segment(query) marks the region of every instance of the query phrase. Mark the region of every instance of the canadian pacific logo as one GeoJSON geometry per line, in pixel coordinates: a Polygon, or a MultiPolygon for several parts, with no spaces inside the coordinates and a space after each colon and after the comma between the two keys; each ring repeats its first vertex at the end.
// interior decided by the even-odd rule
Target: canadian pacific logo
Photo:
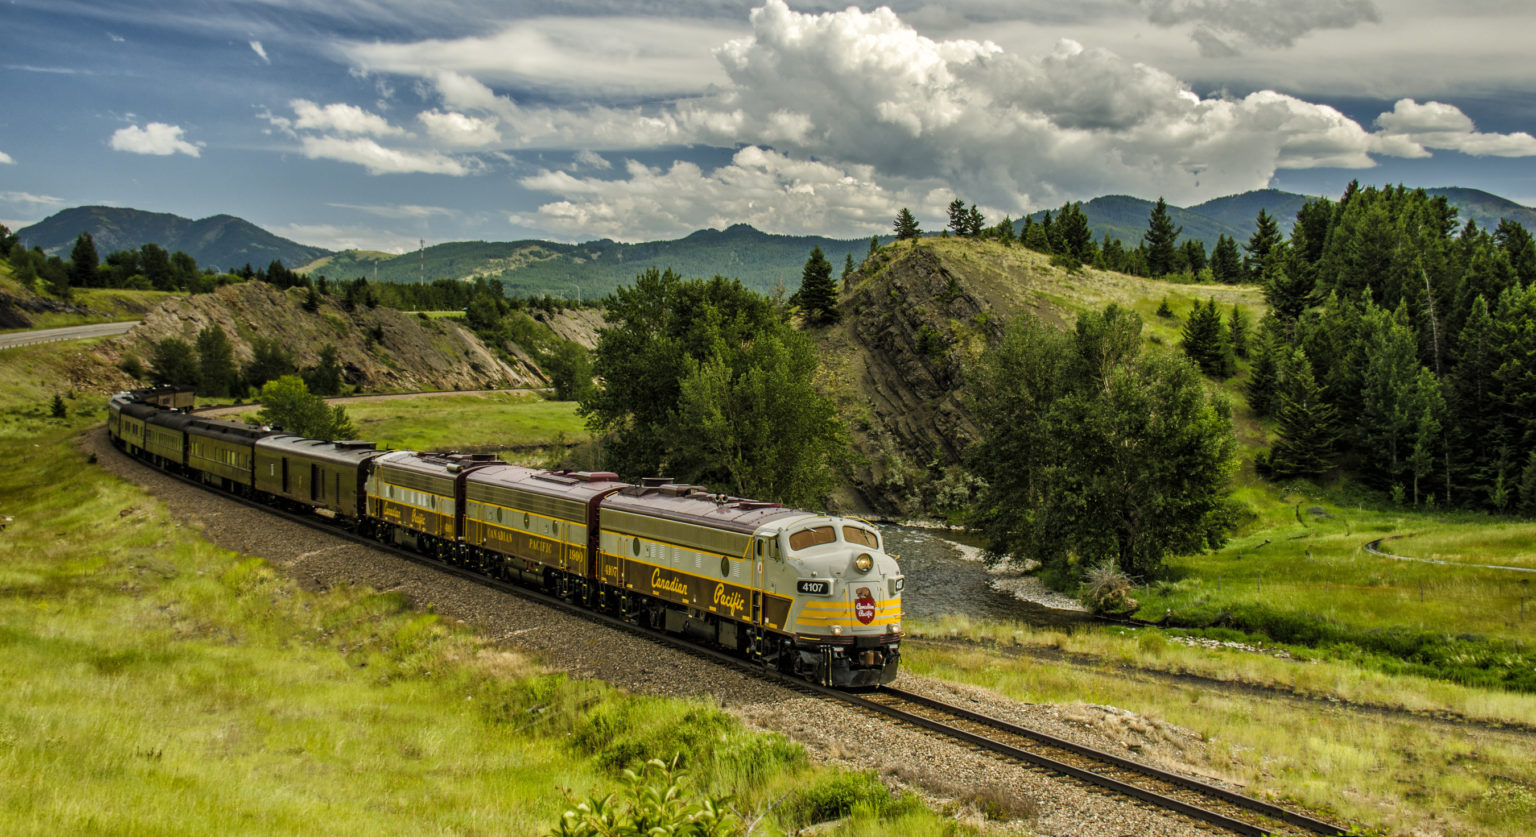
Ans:
{"type": "Polygon", "coordinates": [[[738,590],[728,590],[724,584],[717,584],[714,592],[713,603],[716,607],[723,608],[728,611],[732,617],[736,617],[745,607],[745,598],[738,590]]]}
{"type": "Polygon", "coordinates": [[[876,604],[869,587],[861,587],[856,591],[855,608],[855,614],[858,621],[863,624],[870,624],[875,616],[876,604]]]}

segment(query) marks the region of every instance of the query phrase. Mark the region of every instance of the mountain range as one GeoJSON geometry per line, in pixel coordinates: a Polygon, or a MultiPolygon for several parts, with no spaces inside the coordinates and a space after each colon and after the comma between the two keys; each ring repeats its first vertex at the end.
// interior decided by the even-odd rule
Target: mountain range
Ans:
{"type": "MultiPolygon", "coordinates": [[[[797,288],[808,252],[819,245],[839,275],[847,255],[861,261],[869,240],[767,234],[744,224],[698,231],[680,239],[626,244],[605,239],[573,244],[537,240],[448,242],[400,255],[356,250],[334,252],[284,239],[239,218],[223,214],[194,221],[170,214],[115,207],[92,206],[67,209],[17,232],[22,243],[66,258],[81,231],[90,232],[101,255],[153,242],[169,250],[184,250],[202,266],[232,271],[246,264],[263,268],[275,260],[300,271],[336,279],[365,277],[398,282],[479,277],[499,279],[510,294],[593,298],[607,294],[649,267],[670,268],[685,276],[728,275],[759,291],[797,288]]],[[[1173,223],[1182,229],[1182,237],[1202,240],[1211,249],[1222,234],[1244,243],[1252,233],[1259,209],[1266,209],[1286,234],[1308,196],[1267,189],[1214,199],[1192,207],[1167,207],[1173,223]]],[[[1097,239],[1109,234],[1134,248],[1145,232],[1154,201],[1113,194],[1088,201],[1081,207],[1097,239]]],[[[1477,189],[1438,188],[1425,191],[1443,196],[1460,211],[1459,217],[1491,230],[1504,217],[1536,231],[1536,210],[1477,189]]]]}

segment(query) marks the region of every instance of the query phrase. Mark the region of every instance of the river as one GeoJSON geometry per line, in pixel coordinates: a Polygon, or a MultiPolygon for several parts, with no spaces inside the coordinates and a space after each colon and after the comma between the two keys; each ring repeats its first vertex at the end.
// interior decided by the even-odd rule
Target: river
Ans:
{"type": "Polygon", "coordinates": [[[1086,622],[1086,614],[1049,608],[1037,603],[1016,598],[1013,594],[993,589],[990,584],[993,579],[985,562],[975,557],[967,558],[959,545],[935,532],[887,524],[881,526],[887,552],[897,557],[906,580],[902,599],[904,616],[911,619],[932,620],[948,615],[959,615],[989,621],[1016,622],[1043,627],[1069,628],[1086,622]]]}

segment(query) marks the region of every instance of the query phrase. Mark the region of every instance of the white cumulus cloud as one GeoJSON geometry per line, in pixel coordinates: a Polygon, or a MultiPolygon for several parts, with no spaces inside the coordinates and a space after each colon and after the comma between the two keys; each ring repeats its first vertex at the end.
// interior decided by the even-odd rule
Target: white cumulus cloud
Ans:
{"type": "Polygon", "coordinates": [[[344,135],[390,136],[403,134],[404,130],[390,124],[384,117],[368,112],[357,106],[341,103],[332,103],[322,107],[311,101],[303,99],[294,99],[289,104],[296,114],[291,126],[297,129],[333,132],[344,135]]]}
{"type": "Polygon", "coordinates": [[[14,164],[14,159],[9,155],[2,151],[0,151],[0,164],[14,164]]]}
{"type": "Polygon", "coordinates": [[[456,112],[445,112],[430,110],[418,114],[418,118],[425,126],[429,134],[434,138],[449,145],[463,147],[482,147],[499,143],[501,138],[496,128],[498,120],[494,117],[475,117],[456,112]]]}
{"type": "Polygon", "coordinates": [[[678,161],[664,169],[627,161],[624,179],[583,178],[562,171],[545,171],[520,181],[525,188],[562,195],[563,199],[541,206],[536,213],[510,216],[511,222],[581,238],[606,237],[629,241],[674,237],[705,227],[721,228],[741,222],[766,230],[856,229],[862,231],[883,231],[889,226],[890,206],[902,196],[889,193],[875,182],[869,166],[845,170],[822,163],[800,160],[752,145],[736,152],[730,163],[707,172],[692,162],[678,161]]]}
{"type": "MultiPolygon", "coordinates": [[[[1375,123],[1383,130],[1382,142],[1392,141],[1425,149],[1451,150],[1474,156],[1521,157],[1536,156],[1536,138],[1526,132],[1504,134],[1476,132],[1474,122],[1455,106],[1433,101],[1422,103],[1406,98],[1396,102],[1393,110],[1379,115],[1375,123]]],[[[1426,152],[1415,156],[1429,156],[1426,152]]]]}
{"type": "Polygon", "coordinates": [[[270,64],[271,62],[265,49],[260,41],[256,40],[249,40],[249,46],[264,63],[270,64]]]}
{"type": "Polygon", "coordinates": [[[301,139],[303,154],[312,159],[327,159],[364,166],[370,174],[394,174],[417,173],[443,174],[459,176],[468,174],[470,170],[463,162],[431,150],[417,151],[388,148],[369,138],[346,138],[330,136],[306,136],[301,139]]]}
{"type": "Polygon", "coordinates": [[[180,153],[199,158],[201,143],[192,143],[183,138],[184,128],[158,122],[150,122],[142,128],[132,124],[113,133],[109,146],[115,150],[148,155],[165,156],[180,153]]]}

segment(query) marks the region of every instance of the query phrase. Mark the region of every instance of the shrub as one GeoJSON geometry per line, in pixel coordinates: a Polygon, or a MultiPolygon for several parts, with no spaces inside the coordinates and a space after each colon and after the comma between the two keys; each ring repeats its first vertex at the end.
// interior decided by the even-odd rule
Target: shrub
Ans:
{"type": "Polygon", "coordinates": [[[1080,597],[1089,610],[1097,614],[1122,615],[1135,611],[1139,605],[1130,595],[1132,587],[1130,578],[1110,559],[1091,567],[1082,586],[1080,597]]]}

